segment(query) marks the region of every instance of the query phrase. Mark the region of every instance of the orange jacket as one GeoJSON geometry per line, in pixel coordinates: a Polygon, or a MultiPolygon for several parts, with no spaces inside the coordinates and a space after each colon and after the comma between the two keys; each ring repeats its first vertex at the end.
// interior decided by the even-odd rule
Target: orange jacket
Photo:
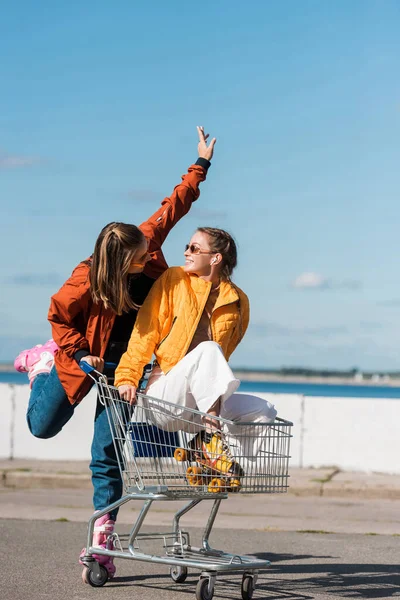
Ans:
{"type": "MultiPolygon", "coordinates": [[[[115,374],[115,386],[130,385],[137,386],[142,374],[143,368],[150,360],[154,353],[161,369],[165,374],[178,363],[186,354],[195,333],[211,289],[211,282],[207,282],[193,274],[186,273],[182,267],[171,267],[154,284],[138,314],[127,351],[122,357],[115,374]]],[[[232,284],[223,280],[211,317],[212,337],[220,346],[227,361],[240,342],[247,328],[249,320],[249,301],[244,292],[232,284]]]]}
{"type": "MultiPolygon", "coordinates": [[[[77,350],[89,349],[92,355],[103,357],[106,350],[116,314],[110,309],[106,309],[102,303],[96,304],[92,302],[89,277],[90,266],[87,260],[79,264],[58,292],[52,296],[48,316],[52,329],[52,335],[59,348],[55,356],[55,364],[59,378],[71,404],[81,401],[90,389],[92,381],[79,367],[74,357],[77,350]]],[[[191,165],[186,175],[182,176],[182,182],[176,186],[171,196],[164,199],[159,209],[146,221],[139,226],[144,235],[150,240],[149,249],[152,258],[146,265],[144,273],[155,280],[168,268],[161,247],[169,232],[173,227],[189,210],[192,203],[200,196],[199,185],[206,177],[206,169],[198,165],[191,165]]]]}

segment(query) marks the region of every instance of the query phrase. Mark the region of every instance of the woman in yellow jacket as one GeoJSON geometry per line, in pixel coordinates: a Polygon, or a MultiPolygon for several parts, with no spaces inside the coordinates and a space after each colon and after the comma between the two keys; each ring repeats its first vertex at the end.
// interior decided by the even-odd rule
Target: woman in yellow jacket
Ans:
{"type": "Polygon", "coordinates": [[[155,425],[170,431],[181,428],[182,420],[192,414],[190,410],[185,414],[185,407],[198,410],[209,415],[208,422],[211,428],[218,425],[213,418],[217,416],[236,421],[271,422],[277,414],[275,408],[267,401],[258,397],[235,393],[240,383],[234,376],[227,362],[244,335],[249,321],[249,302],[246,294],[231,281],[231,274],[237,263],[237,249],[233,238],[223,230],[206,227],[197,229],[185,251],[185,266],[169,268],[156,282],[139,312],[127,349],[116,370],[115,381],[121,397],[131,403],[135,402],[136,390],[145,365],[155,353],[156,361],[146,389],[146,395],[176,404],[179,409],[180,420],[175,419],[173,414],[154,413],[155,425]]]}

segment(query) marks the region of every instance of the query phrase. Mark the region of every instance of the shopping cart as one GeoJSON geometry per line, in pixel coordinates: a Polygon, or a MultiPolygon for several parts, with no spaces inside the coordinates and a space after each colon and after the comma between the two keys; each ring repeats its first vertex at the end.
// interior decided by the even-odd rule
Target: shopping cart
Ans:
{"type": "Polygon", "coordinates": [[[204,413],[154,398],[138,391],[136,404],[132,406],[121,399],[117,389],[109,384],[105,376],[86,365],[86,370],[95,381],[100,400],[104,404],[112,434],[124,487],[123,497],[103,510],[95,513],[89,521],[85,556],[81,558],[84,568],[84,579],[94,587],[104,586],[108,579],[108,571],[94,559],[93,554],[170,565],[170,575],[174,582],[181,583],[186,580],[189,568],[201,572],[196,591],[196,600],[212,600],[217,572],[242,572],[241,594],[244,600],[252,598],[259,570],[269,566],[269,561],[247,556],[235,555],[211,548],[209,538],[222,500],[227,499],[229,493],[282,493],[287,491],[289,452],[292,423],[279,418],[270,424],[238,423],[218,418],[220,434],[212,436],[208,433],[204,413]],[[130,533],[125,536],[112,532],[104,549],[92,546],[95,520],[132,500],[142,501],[143,505],[130,533]],[[174,515],[171,531],[159,533],[145,533],[141,531],[145,519],[154,501],[190,500],[174,515]],[[205,499],[213,502],[202,538],[201,547],[192,546],[189,533],[180,528],[180,518],[205,499]],[[143,548],[150,543],[158,545],[158,554],[143,548]]]}

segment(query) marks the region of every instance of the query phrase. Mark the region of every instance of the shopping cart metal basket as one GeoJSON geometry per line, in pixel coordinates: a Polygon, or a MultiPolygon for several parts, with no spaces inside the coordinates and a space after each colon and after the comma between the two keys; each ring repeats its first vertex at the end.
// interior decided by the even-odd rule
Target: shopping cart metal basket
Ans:
{"type": "Polygon", "coordinates": [[[93,558],[93,554],[157,563],[170,566],[170,575],[175,582],[184,582],[190,569],[201,571],[196,590],[196,600],[212,600],[217,572],[242,572],[242,598],[246,600],[252,597],[259,570],[269,566],[269,561],[231,554],[210,547],[209,538],[222,500],[227,499],[229,493],[282,493],[287,491],[289,454],[292,423],[280,418],[271,423],[237,423],[218,418],[218,433],[208,431],[206,414],[139,393],[133,407],[121,399],[117,389],[109,384],[106,377],[89,367],[90,374],[96,383],[100,401],[104,404],[112,434],[124,487],[124,494],[119,501],[94,514],[88,522],[87,553],[81,560],[85,566],[84,577],[91,586],[100,587],[108,581],[108,571],[93,558]],[[105,549],[92,546],[95,520],[132,500],[144,502],[129,535],[112,533],[105,549]],[[184,500],[190,501],[174,514],[171,531],[158,533],[143,533],[142,526],[153,502],[184,500]],[[180,518],[205,499],[213,502],[202,538],[201,547],[192,546],[189,533],[180,528],[180,518]],[[143,548],[149,540],[158,540],[161,550],[159,554],[146,552],[143,548]]]}

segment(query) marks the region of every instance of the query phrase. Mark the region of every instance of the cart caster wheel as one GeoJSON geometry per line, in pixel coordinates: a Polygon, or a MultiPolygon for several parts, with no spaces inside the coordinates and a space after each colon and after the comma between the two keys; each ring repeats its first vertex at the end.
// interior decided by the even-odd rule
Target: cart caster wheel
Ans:
{"type": "Polygon", "coordinates": [[[255,587],[254,583],[253,576],[249,575],[244,575],[242,581],[241,589],[242,599],[245,600],[251,600],[253,597],[253,595],[255,587]]]}
{"type": "Polygon", "coordinates": [[[187,480],[190,486],[198,486],[203,484],[202,469],[199,467],[191,467],[193,466],[187,468],[186,474],[187,480]]]}
{"type": "Polygon", "coordinates": [[[174,452],[174,457],[178,462],[182,462],[186,460],[187,460],[187,453],[186,449],[182,448],[176,448],[176,450],[174,452]]]}
{"type": "Polygon", "coordinates": [[[208,492],[213,493],[221,493],[225,491],[226,491],[226,484],[224,480],[219,478],[213,478],[209,484],[208,487],[208,492]]]}
{"type": "Polygon", "coordinates": [[[213,586],[210,590],[209,588],[209,584],[210,580],[208,578],[204,577],[199,580],[196,587],[196,600],[212,600],[212,599],[214,595],[214,588],[213,586]]]}
{"type": "Polygon", "coordinates": [[[231,478],[230,483],[229,491],[235,493],[239,492],[241,488],[241,483],[239,479],[232,479],[231,478]]]}
{"type": "Polygon", "coordinates": [[[177,565],[170,567],[170,575],[173,581],[177,583],[183,583],[186,579],[188,575],[188,571],[187,567],[177,565]]]}
{"type": "Polygon", "coordinates": [[[82,580],[93,587],[103,587],[108,580],[108,572],[106,568],[100,565],[99,565],[100,573],[97,577],[92,570],[85,566],[82,573],[82,580]]]}

